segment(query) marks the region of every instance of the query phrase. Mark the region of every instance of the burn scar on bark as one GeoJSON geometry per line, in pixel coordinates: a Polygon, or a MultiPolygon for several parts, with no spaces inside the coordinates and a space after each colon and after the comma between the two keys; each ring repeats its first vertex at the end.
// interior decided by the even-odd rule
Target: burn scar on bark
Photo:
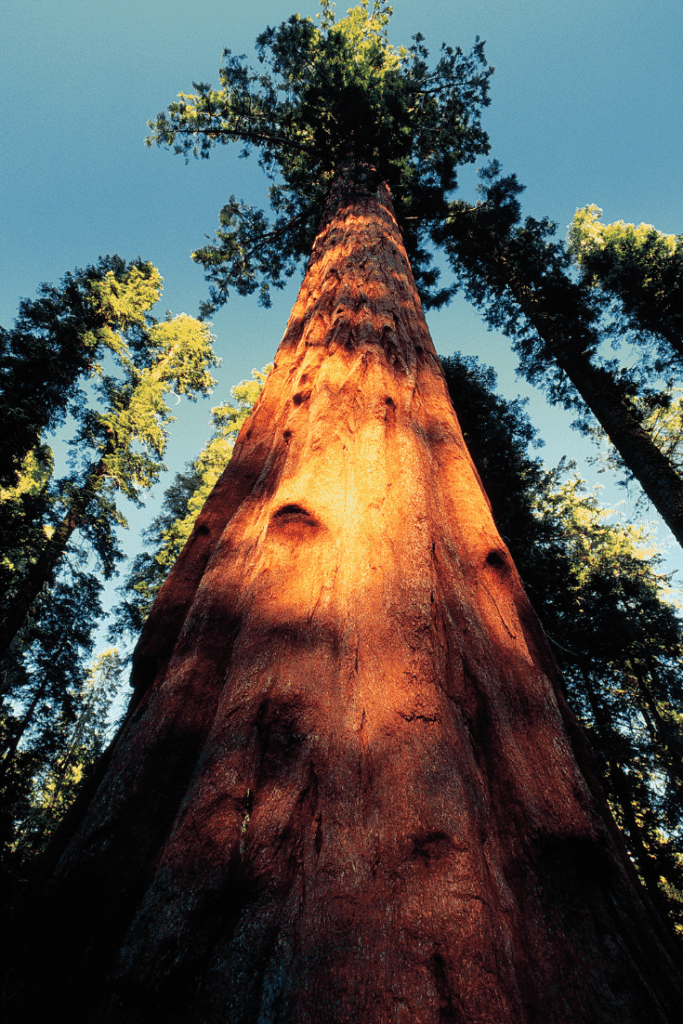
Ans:
{"type": "Polygon", "coordinates": [[[304,541],[312,538],[320,531],[326,529],[320,520],[301,505],[294,503],[285,503],[271,517],[269,527],[269,533],[296,541],[304,541]]]}
{"type": "Polygon", "coordinates": [[[451,836],[442,831],[433,831],[412,837],[412,847],[409,859],[415,859],[427,863],[433,860],[439,860],[465,848],[460,844],[456,844],[451,836]]]}
{"type": "Polygon", "coordinates": [[[310,519],[311,517],[307,511],[297,504],[286,504],[279,509],[273,516],[273,520],[286,518],[296,516],[302,516],[310,519]]]}
{"type": "Polygon", "coordinates": [[[509,567],[505,552],[499,549],[492,549],[486,557],[486,564],[498,570],[507,570],[509,567]]]}

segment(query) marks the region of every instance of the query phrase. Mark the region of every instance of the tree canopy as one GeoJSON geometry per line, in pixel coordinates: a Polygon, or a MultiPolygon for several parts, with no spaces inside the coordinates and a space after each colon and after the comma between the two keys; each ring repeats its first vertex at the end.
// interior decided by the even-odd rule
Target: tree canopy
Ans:
{"type": "Polygon", "coordinates": [[[379,177],[391,190],[413,271],[425,303],[441,305],[453,292],[437,287],[438,273],[426,244],[430,232],[447,214],[447,198],[457,185],[457,168],[488,152],[488,139],[480,124],[481,109],[488,105],[489,68],[479,39],[468,54],[444,44],[432,70],[422,37],[417,35],[411,48],[391,46],[386,27],[393,9],[377,0],[364,0],[337,23],[329,0],[322,0],[320,24],[296,14],[277,28],[268,28],[257,39],[258,62],[270,70],[259,73],[225,49],[218,90],[205,83],[194,83],[195,93],[181,95],[149,125],[154,130],[147,143],[167,146],[181,154],[208,157],[214,146],[243,142],[242,156],[258,149],[260,166],[270,180],[270,205],[275,220],[232,196],[221,212],[221,226],[214,241],[195,252],[193,258],[204,266],[212,300],[202,308],[205,314],[227,300],[231,286],[241,295],[259,291],[260,301],[267,305],[270,287],[280,287],[309,254],[336,171],[347,163],[379,177]]]}
{"type": "Polygon", "coordinates": [[[29,362],[41,367],[40,353],[44,350],[47,368],[55,350],[69,368],[70,380],[66,393],[46,391],[45,367],[34,377],[25,378],[19,415],[33,409],[29,438],[36,446],[24,456],[20,486],[4,490],[0,514],[0,532],[7,543],[1,568],[6,578],[0,651],[6,652],[44,585],[49,583],[76,529],[99,558],[105,578],[112,574],[119,556],[114,528],[126,525],[116,499],[119,493],[139,505],[143,493],[158,479],[167,442],[167,425],[175,419],[165,397],[172,393],[192,398],[209,392],[215,384],[209,369],[216,362],[207,325],[185,315],[158,322],[149,313],[160,294],[162,281],[158,271],[149,264],[128,266],[117,257],[108,258],[94,270],[68,275],[59,290],[43,284],[39,301],[23,301],[18,326],[8,337],[23,342],[20,351],[16,345],[7,361],[8,375],[2,399],[9,407],[16,398],[12,365],[20,377],[29,362]],[[48,430],[67,411],[74,422],[72,471],[58,480],[51,479],[51,454],[46,446],[48,430]],[[20,559],[13,561],[11,552],[16,550],[17,526],[22,539],[20,559]],[[70,356],[74,347],[88,354],[71,366],[70,356]]]}
{"type": "Polygon", "coordinates": [[[104,351],[116,345],[116,330],[127,331],[133,339],[145,322],[144,315],[159,298],[162,282],[157,268],[139,259],[128,263],[117,255],[100,258],[96,264],[67,273],[58,286],[45,283],[40,286],[38,300],[22,299],[14,326],[11,330],[0,329],[0,413],[4,427],[0,443],[0,486],[13,485],[22,469],[22,460],[38,442],[43,432],[53,430],[64,421],[66,414],[79,408],[82,397],[79,380],[91,372],[104,351]]]}
{"type": "Polygon", "coordinates": [[[644,222],[637,226],[619,221],[609,224],[601,224],[602,209],[593,204],[577,210],[569,227],[568,248],[586,280],[592,285],[617,298],[622,305],[627,325],[634,331],[634,337],[642,344],[652,344],[652,336],[658,340],[659,369],[674,368],[680,376],[683,356],[683,236],[663,233],[644,222]]]}

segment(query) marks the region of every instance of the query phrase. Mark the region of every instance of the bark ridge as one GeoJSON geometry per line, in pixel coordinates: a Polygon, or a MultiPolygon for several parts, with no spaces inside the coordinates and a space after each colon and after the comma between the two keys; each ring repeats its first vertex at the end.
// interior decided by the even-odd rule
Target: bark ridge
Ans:
{"type": "Polygon", "coordinates": [[[272,373],[192,536],[158,598],[136,652],[132,711],[104,765],[99,785],[75,811],[22,919],[30,963],[13,971],[8,986],[11,1019],[27,1019],[27,1005],[47,1015],[66,1003],[85,1022],[208,1024],[439,1024],[564,1024],[568,1022],[675,1024],[683,1001],[681,978],[670,939],[643,896],[605,806],[585,741],[561,695],[552,657],[495,524],[448,398],[386,187],[341,185],[333,194],[272,373]],[[58,938],[66,920],[78,922],[77,936],[65,951],[58,938]]]}

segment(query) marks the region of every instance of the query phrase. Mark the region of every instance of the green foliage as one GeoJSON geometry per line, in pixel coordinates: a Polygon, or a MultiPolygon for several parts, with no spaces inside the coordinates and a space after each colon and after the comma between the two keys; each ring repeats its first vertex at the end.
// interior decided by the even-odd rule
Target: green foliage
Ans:
{"type": "Polygon", "coordinates": [[[46,541],[45,521],[50,505],[49,488],[54,472],[53,450],[47,445],[39,444],[25,456],[19,468],[16,483],[12,486],[0,488],[0,592],[7,595],[46,541]]]}
{"type": "Polygon", "coordinates": [[[681,475],[683,475],[683,389],[672,386],[673,382],[669,380],[662,391],[650,395],[644,394],[633,398],[639,409],[643,425],[658,447],[667,457],[681,475]]]}
{"type": "Polygon", "coordinates": [[[162,281],[156,268],[139,260],[127,263],[118,256],[106,256],[93,265],[66,274],[59,287],[48,284],[40,285],[38,300],[21,299],[18,317],[12,330],[0,329],[0,418],[4,426],[0,442],[0,485],[6,487],[15,484],[24,458],[36,445],[44,432],[52,430],[63,422],[67,413],[78,407],[83,398],[77,381],[90,372],[99,352],[109,347],[117,329],[134,331],[144,320],[144,313],[159,297],[162,281]]]}
{"type": "MultiPolygon", "coordinates": [[[[642,386],[639,393],[630,396],[630,403],[639,421],[656,446],[666,457],[679,475],[683,478],[683,389],[674,386],[673,379],[663,383],[661,391],[642,386]]],[[[598,472],[609,470],[619,475],[617,482],[624,487],[628,487],[634,475],[627,467],[617,451],[611,446],[604,430],[598,425],[586,421],[582,424],[584,432],[590,435],[599,447],[598,454],[588,461],[599,466],[598,472]]],[[[640,494],[635,508],[644,504],[645,495],[640,494]]]]}
{"type": "Polygon", "coordinates": [[[42,713],[49,726],[43,729],[37,720],[26,736],[21,749],[2,764],[2,773],[5,844],[2,855],[6,872],[17,882],[25,878],[37,856],[45,849],[51,836],[70,807],[111,734],[113,726],[109,719],[113,703],[121,687],[124,665],[115,647],[101,652],[88,671],[81,671],[68,688],[69,701],[42,713]]]}
{"type": "Polygon", "coordinates": [[[550,400],[581,410],[584,404],[566,374],[557,363],[548,332],[540,328],[540,320],[544,317],[552,321],[554,332],[565,348],[589,357],[594,356],[603,342],[613,337],[609,324],[602,319],[604,308],[584,283],[573,281],[570,275],[571,259],[561,241],[554,239],[556,226],[546,218],[539,220],[529,216],[522,221],[519,197],[524,188],[513,175],[502,177],[499,163],[494,161],[480,172],[479,202],[474,206],[462,201],[454,201],[438,235],[457,279],[467,298],[482,309],[489,325],[510,337],[521,361],[521,370],[530,382],[543,387],[550,400]]]}
{"type": "Polygon", "coordinates": [[[59,289],[43,284],[39,301],[22,303],[18,327],[6,333],[1,396],[12,422],[25,423],[32,446],[23,455],[19,445],[8,458],[8,481],[0,491],[0,581],[2,588],[0,747],[0,842],[5,880],[18,879],[72,799],[80,780],[101,747],[106,711],[119,670],[118,656],[108,653],[89,674],[85,669],[92,652],[94,631],[101,616],[101,576],[110,577],[121,557],[115,530],[126,523],[119,506],[119,493],[137,503],[162,472],[168,425],[173,421],[169,396],[185,395],[193,400],[212,389],[213,341],[207,325],[184,315],[158,322],[149,313],[160,294],[161,278],[154,266],[107,257],[96,267],[67,276],[59,289]],[[73,426],[71,471],[56,479],[48,430],[67,418],[73,426]],[[47,370],[56,362],[55,378],[64,388],[54,394],[39,369],[42,352],[47,370]],[[97,555],[99,573],[92,572],[91,556],[97,555]]]}
{"type": "Polygon", "coordinates": [[[215,383],[208,369],[217,362],[212,351],[213,338],[204,324],[183,314],[159,324],[147,324],[143,337],[140,332],[129,342],[122,333],[112,333],[117,375],[109,375],[99,363],[94,369],[95,387],[102,401],[100,408],[80,412],[80,429],[74,441],[81,459],[88,448],[101,459],[103,483],[99,487],[99,494],[114,487],[138,504],[141,493],[155,483],[164,467],[162,461],[168,438],[166,427],[175,419],[164,397],[171,394],[185,394],[193,401],[198,394],[209,394],[215,383]]]}
{"type": "Polygon", "coordinates": [[[569,227],[568,248],[587,282],[617,298],[622,304],[628,326],[636,332],[635,339],[647,346],[652,346],[652,335],[666,342],[659,345],[659,369],[672,367],[672,355],[680,373],[680,361],[683,357],[683,236],[667,235],[644,223],[637,226],[620,221],[605,225],[598,222],[603,212],[594,204],[577,210],[569,227]]]}
{"type": "MultiPolygon", "coordinates": [[[[4,655],[43,588],[49,587],[76,531],[98,557],[104,576],[111,576],[120,557],[115,528],[127,525],[117,502],[119,492],[137,505],[165,468],[162,460],[167,442],[167,427],[174,419],[166,396],[207,394],[215,384],[209,368],[216,363],[208,326],[184,315],[158,323],[148,312],[160,294],[161,277],[149,263],[127,267],[108,258],[100,274],[80,281],[77,293],[83,304],[76,311],[65,286],[61,292],[42,286],[42,293],[50,292],[50,333],[34,331],[32,356],[36,359],[41,346],[53,345],[55,310],[61,300],[68,312],[71,333],[87,348],[88,356],[79,376],[72,375],[68,411],[74,422],[72,471],[60,479],[50,479],[51,455],[44,441],[25,457],[17,484],[0,493],[0,535],[5,545],[0,555],[0,574],[5,587],[3,602],[2,649],[4,655]],[[89,311],[95,309],[96,330],[89,311]],[[113,263],[121,272],[117,274],[108,266],[113,263]]],[[[44,312],[44,299],[23,306],[23,326],[28,326],[28,315],[44,312]]],[[[37,378],[33,397],[25,387],[25,404],[37,404],[42,392],[42,380],[37,378]]]]}
{"type": "Polygon", "coordinates": [[[488,105],[489,69],[479,39],[469,55],[445,45],[433,70],[427,66],[428,53],[419,34],[410,48],[391,46],[386,28],[392,8],[365,0],[336,23],[331,4],[323,1],[321,23],[295,15],[275,29],[270,27],[257,38],[257,59],[271,71],[261,74],[225,49],[219,89],[195,82],[195,94],[183,94],[150,124],[153,131],[146,144],[166,145],[181,154],[208,157],[214,145],[243,142],[243,157],[258,149],[260,166],[270,180],[270,203],[275,219],[231,196],[221,213],[221,226],[214,242],[198,250],[192,257],[204,266],[212,300],[202,308],[206,314],[227,300],[231,286],[243,295],[259,291],[260,301],[268,306],[270,287],[281,288],[309,252],[337,171],[356,167],[357,179],[377,176],[390,186],[415,275],[425,301],[438,306],[452,293],[436,287],[438,274],[424,245],[430,229],[447,214],[446,197],[456,186],[456,168],[488,151],[488,140],[480,125],[481,109],[488,105]]]}
{"type": "Polygon", "coordinates": [[[561,668],[569,702],[585,728],[598,759],[607,796],[635,864],[655,903],[679,927],[683,926],[683,705],[679,686],[683,662],[683,624],[670,598],[669,579],[661,570],[661,559],[645,530],[611,521],[613,515],[579,479],[567,478],[565,465],[550,471],[526,452],[535,435],[519,401],[510,404],[493,393],[494,372],[469,359],[454,357],[443,361],[447,382],[470,451],[493,507],[494,518],[513,558],[561,668]]]}
{"type": "Polygon", "coordinates": [[[142,627],[158,591],[182,549],[206,500],[229,461],[240,429],[254,407],[273,364],[269,364],[261,370],[252,369],[252,380],[245,380],[230,389],[235,404],[224,403],[212,410],[213,433],[201,453],[188,467],[186,472],[178,473],[165,495],[160,513],[144,534],[148,550],[137,555],[122,591],[125,600],[116,609],[116,622],[112,628],[114,637],[126,632],[137,635],[142,627]]]}

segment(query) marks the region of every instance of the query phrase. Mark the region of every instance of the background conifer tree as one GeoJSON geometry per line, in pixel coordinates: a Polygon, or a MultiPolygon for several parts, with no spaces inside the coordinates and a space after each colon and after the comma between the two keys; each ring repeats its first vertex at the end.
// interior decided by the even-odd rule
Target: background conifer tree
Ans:
{"type": "MultiPolygon", "coordinates": [[[[21,304],[20,325],[9,337],[21,337],[24,349],[7,361],[4,395],[8,407],[16,398],[15,379],[22,379],[29,347],[32,360],[38,364],[43,350],[47,367],[54,350],[68,367],[72,378],[65,394],[60,390],[53,406],[40,407],[44,430],[68,410],[74,421],[72,473],[48,483],[47,470],[51,457],[42,434],[33,437],[34,448],[25,455],[20,485],[3,491],[0,520],[6,544],[2,565],[4,588],[0,637],[0,658],[5,659],[44,587],[50,587],[76,530],[98,556],[105,579],[113,573],[119,553],[114,530],[126,521],[116,502],[117,492],[137,504],[162,471],[167,438],[166,427],[174,418],[165,397],[173,392],[193,399],[210,391],[215,383],[209,369],[216,362],[207,325],[184,315],[158,323],[148,313],[161,293],[161,276],[150,264],[117,274],[104,266],[126,267],[115,257],[97,268],[65,278],[61,291],[43,285],[38,302],[21,304]],[[72,366],[70,346],[82,346],[88,357],[72,366]],[[72,291],[76,276],[83,286],[76,292],[82,305],[74,312],[72,291]],[[21,558],[14,559],[18,524],[21,538],[21,558]],[[31,335],[26,328],[31,321],[42,324],[31,335]],[[96,397],[94,402],[85,391],[86,381],[96,397]],[[42,326],[48,304],[47,326],[42,326]],[[99,326],[91,330],[93,317],[99,326]]],[[[20,410],[37,409],[45,388],[42,375],[26,381],[20,410]]],[[[11,672],[4,671],[3,693],[12,686],[11,672]]],[[[35,429],[40,417],[36,411],[30,430],[35,429]]]]}
{"type": "Polygon", "coordinates": [[[674,366],[680,376],[683,354],[683,237],[665,234],[643,223],[638,226],[620,221],[606,225],[599,223],[603,211],[591,204],[577,211],[569,227],[569,250],[587,282],[617,298],[623,309],[627,323],[640,343],[652,347],[653,336],[658,342],[658,361],[661,369],[674,366]]]}
{"type": "MultiPolygon", "coordinates": [[[[0,724],[1,850],[4,893],[12,900],[34,854],[40,850],[84,774],[100,752],[93,728],[103,735],[105,708],[99,697],[92,703],[92,673],[88,667],[102,613],[102,580],[112,576],[122,556],[115,530],[126,525],[120,495],[137,504],[162,472],[168,425],[174,418],[166,397],[183,394],[193,399],[210,391],[214,383],[210,370],[216,361],[207,325],[184,315],[158,322],[149,313],[161,292],[162,277],[151,264],[106,257],[93,266],[66,275],[59,288],[42,284],[37,301],[23,300],[15,329],[4,333],[0,377],[0,404],[7,414],[8,431],[3,434],[3,472],[7,485],[0,490],[0,692],[3,696],[0,724]],[[53,429],[61,423],[71,431],[71,469],[66,475],[55,474],[53,429]],[[88,708],[90,739],[77,741],[78,763],[64,753],[74,728],[84,728],[84,708],[88,708]]],[[[116,676],[110,664],[107,679],[116,676]]]]}
{"type": "Polygon", "coordinates": [[[435,237],[444,245],[450,264],[469,298],[482,309],[489,324],[510,337],[520,358],[520,369],[528,381],[543,388],[549,401],[580,412],[577,424],[589,433],[598,427],[614,448],[616,457],[630,476],[634,476],[679,543],[683,545],[683,481],[666,445],[658,446],[656,434],[647,430],[646,413],[671,402],[657,372],[618,367],[614,360],[605,359],[600,349],[622,336],[618,309],[616,319],[608,298],[590,287],[586,280],[574,281],[571,274],[571,256],[562,242],[554,239],[556,226],[546,219],[522,218],[518,195],[524,190],[513,175],[503,178],[496,160],[480,174],[482,201],[475,205],[453,201],[449,216],[435,232],[435,237]]]}

